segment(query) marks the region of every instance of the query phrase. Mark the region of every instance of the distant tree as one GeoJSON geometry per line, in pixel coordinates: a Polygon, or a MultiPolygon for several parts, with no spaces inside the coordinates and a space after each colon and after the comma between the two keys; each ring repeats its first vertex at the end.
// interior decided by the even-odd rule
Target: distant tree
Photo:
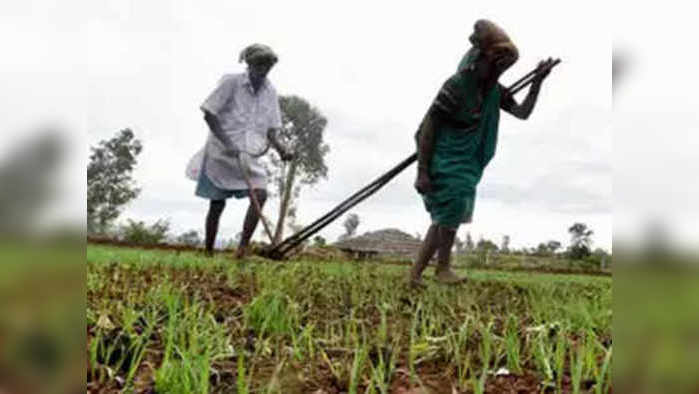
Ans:
{"type": "Polygon", "coordinates": [[[586,224],[580,223],[574,223],[568,230],[571,235],[571,244],[569,248],[569,254],[572,259],[582,259],[591,255],[591,247],[592,243],[591,236],[593,234],[593,230],[589,229],[586,224]]]}
{"type": "Polygon", "coordinates": [[[455,236],[454,241],[455,250],[457,254],[462,254],[463,252],[464,246],[464,242],[458,236],[455,236]]]}
{"type": "Polygon", "coordinates": [[[276,193],[280,198],[279,214],[274,235],[274,244],[279,243],[282,239],[287,216],[296,211],[298,197],[302,186],[315,184],[322,178],[327,176],[327,167],[325,161],[325,156],[329,151],[329,147],[323,140],[323,133],[328,121],[319,111],[302,98],[297,96],[283,96],[279,98],[282,115],[282,128],[278,136],[297,157],[293,160],[285,162],[275,155],[271,155],[270,165],[271,179],[274,185],[276,193]]]}
{"type": "Polygon", "coordinates": [[[322,247],[326,246],[326,242],[325,238],[319,235],[313,238],[314,244],[314,246],[318,247],[322,247]]]}
{"type": "Polygon", "coordinates": [[[551,240],[546,243],[548,249],[551,253],[555,254],[557,250],[561,248],[561,246],[562,246],[560,242],[555,240],[551,240]]]}
{"type": "Polygon", "coordinates": [[[490,256],[498,252],[498,247],[495,243],[490,240],[484,239],[481,236],[476,246],[475,251],[481,260],[486,266],[491,264],[490,256]]]}
{"type": "Polygon", "coordinates": [[[550,254],[550,250],[547,244],[545,243],[539,243],[535,251],[535,254],[542,257],[547,256],[550,254]]]}
{"type": "Polygon", "coordinates": [[[341,237],[341,239],[347,239],[353,237],[356,232],[356,230],[360,223],[360,219],[358,215],[354,213],[350,213],[347,217],[343,223],[345,229],[345,233],[341,237]]]}
{"type": "Polygon", "coordinates": [[[199,246],[202,242],[199,232],[196,230],[190,230],[190,231],[180,234],[175,240],[176,243],[183,245],[194,247],[199,246]]]}
{"type": "Polygon", "coordinates": [[[465,246],[465,251],[469,253],[474,251],[475,246],[471,235],[470,232],[467,232],[465,243],[464,248],[465,246]]]}
{"type": "Polygon", "coordinates": [[[594,258],[598,263],[600,268],[604,269],[605,268],[611,263],[611,255],[605,250],[601,248],[597,248],[591,253],[594,258]]]}
{"type": "Polygon", "coordinates": [[[234,237],[226,239],[221,239],[219,242],[217,239],[217,244],[221,248],[225,250],[229,250],[236,249],[238,246],[242,237],[242,232],[238,232],[234,237]]]}
{"type": "Polygon", "coordinates": [[[477,244],[476,246],[476,250],[480,252],[493,253],[498,251],[498,247],[495,243],[490,240],[488,240],[481,238],[477,244]]]}
{"type": "Polygon", "coordinates": [[[109,140],[100,142],[97,147],[91,147],[91,153],[87,169],[87,218],[88,232],[106,233],[109,227],[120,214],[123,207],[139,195],[140,189],[136,187],[131,175],[137,163],[136,159],[142,150],[141,142],[134,137],[134,133],[128,128],[120,131],[116,136],[109,140]]]}
{"type": "Polygon", "coordinates": [[[289,230],[293,233],[300,231],[303,227],[298,225],[297,220],[297,206],[293,206],[289,208],[287,215],[287,226],[289,230]]]}
{"type": "Polygon", "coordinates": [[[597,247],[599,248],[595,248],[595,249],[592,253],[593,255],[600,256],[609,256],[609,253],[605,250],[601,248],[597,247]]]}
{"type": "Polygon", "coordinates": [[[502,253],[508,253],[510,252],[509,248],[510,240],[510,236],[508,235],[504,235],[502,241],[501,247],[500,249],[502,253]]]}
{"type": "Polygon", "coordinates": [[[234,242],[232,238],[217,238],[215,242],[214,247],[216,249],[231,249],[235,247],[235,246],[234,242]]]}

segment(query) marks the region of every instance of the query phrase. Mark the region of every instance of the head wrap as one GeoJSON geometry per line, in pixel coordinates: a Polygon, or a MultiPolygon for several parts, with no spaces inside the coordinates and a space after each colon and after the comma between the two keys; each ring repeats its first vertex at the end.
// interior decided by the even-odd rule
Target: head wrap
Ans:
{"type": "MultiPolygon", "coordinates": [[[[476,21],[474,27],[474,32],[469,38],[470,42],[477,48],[478,54],[483,54],[493,61],[498,69],[503,71],[515,63],[518,58],[518,50],[504,30],[490,21],[483,19],[476,21]]],[[[471,58],[475,60],[476,55],[471,58]]]]}
{"type": "Polygon", "coordinates": [[[266,45],[257,43],[250,45],[241,51],[239,59],[239,63],[244,61],[248,64],[266,60],[272,63],[276,63],[278,61],[278,57],[270,47],[266,45]]]}

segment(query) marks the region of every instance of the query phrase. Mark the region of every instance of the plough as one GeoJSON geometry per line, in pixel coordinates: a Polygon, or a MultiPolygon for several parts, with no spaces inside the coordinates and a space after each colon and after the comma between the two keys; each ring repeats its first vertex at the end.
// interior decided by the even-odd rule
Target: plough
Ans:
{"type": "MultiPolygon", "coordinates": [[[[289,257],[296,247],[331,223],[343,214],[367,198],[375,193],[410,165],[417,160],[417,153],[413,153],[397,165],[351,196],[339,204],[327,213],[312,223],[281,242],[260,251],[259,254],[264,257],[277,260],[281,260],[289,257]]],[[[521,90],[532,83],[537,76],[538,68],[526,74],[506,89],[510,95],[514,95],[521,90]]],[[[544,67],[543,71],[550,70],[561,62],[561,59],[556,59],[544,67]]],[[[259,216],[264,224],[265,220],[259,210],[259,204],[256,200],[253,192],[250,195],[258,211],[259,216]]],[[[267,233],[271,236],[270,230],[266,228],[267,233]]]]}

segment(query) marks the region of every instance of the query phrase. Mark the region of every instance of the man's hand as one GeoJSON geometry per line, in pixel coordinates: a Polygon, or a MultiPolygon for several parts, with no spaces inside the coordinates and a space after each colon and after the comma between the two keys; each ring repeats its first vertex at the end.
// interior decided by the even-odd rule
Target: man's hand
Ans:
{"type": "Polygon", "coordinates": [[[227,145],[224,152],[223,152],[226,156],[230,156],[231,157],[236,158],[239,156],[240,152],[235,148],[233,146],[227,145]]]}
{"type": "Polygon", "coordinates": [[[296,158],[296,154],[294,152],[290,152],[285,150],[279,152],[281,160],[284,161],[290,161],[295,159],[296,158]]]}
{"type": "Polygon", "coordinates": [[[426,170],[419,170],[414,186],[417,189],[418,193],[423,194],[428,193],[432,191],[432,185],[430,180],[429,175],[426,170]]]}
{"type": "Polygon", "coordinates": [[[281,144],[277,138],[277,128],[269,128],[267,132],[267,137],[268,139],[279,155],[282,161],[290,161],[296,158],[296,154],[294,152],[290,152],[281,144]]]}

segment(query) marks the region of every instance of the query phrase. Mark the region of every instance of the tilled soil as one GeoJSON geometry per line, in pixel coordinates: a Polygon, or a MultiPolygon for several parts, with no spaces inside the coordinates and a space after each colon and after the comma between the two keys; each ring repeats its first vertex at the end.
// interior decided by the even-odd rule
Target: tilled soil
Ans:
{"type": "MultiPolygon", "coordinates": [[[[240,318],[243,309],[258,293],[257,283],[253,277],[243,276],[233,281],[223,268],[175,268],[163,266],[156,266],[145,268],[124,268],[116,261],[99,267],[99,274],[107,284],[96,290],[88,288],[87,295],[88,308],[92,305],[107,305],[120,302],[131,297],[138,299],[166,279],[168,285],[180,291],[192,302],[198,302],[211,310],[217,323],[228,325],[234,330],[235,320],[240,318]]],[[[346,393],[349,389],[346,382],[338,381],[324,360],[318,358],[302,364],[289,361],[281,371],[275,370],[278,364],[272,359],[255,362],[255,379],[266,383],[274,376],[278,380],[282,393],[346,393]]],[[[415,394],[422,393],[449,394],[473,392],[471,387],[456,387],[455,367],[442,359],[428,360],[415,369],[420,382],[415,381],[408,371],[408,363],[403,353],[396,366],[390,388],[391,393],[415,394]]],[[[552,392],[556,389],[544,386],[540,376],[525,367],[522,374],[489,375],[485,384],[485,393],[529,393],[552,392]]],[[[163,358],[163,340],[159,330],[151,338],[151,343],[135,374],[133,390],[140,393],[156,393],[154,376],[163,358]]],[[[237,359],[224,359],[213,362],[209,379],[212,393],[236,393],[237,359]]],[[[125,389],[119,379],[106,379],[107,383],[102,383],[89,377],[101,374],[107,376],[115,374],[123,376],[126,371],[110,371],[107,367],[113,360],[98,360],[98,365],[87,364],[88,375],[87,393],[121,393],[125,389]]],[[[118,348],[129,349],[129,343],[118,342],[128,340],[120,335],[120,327],[114,327],[100,340],[118,344],[118,348]]],[[[351,365],[353,354],[329,348],[324,350],[334,359],[343,360],[351,365]]],[[[87,325],[87,337],[88,361],[90,345],[96,338],[97,326],[87,325]]],[[[248,342],[252,344],[257,340],[255,332],[239,333],[238,343],[248,342]]],[[[197,251],[193,248],[158,244],[154,249],[181,251],[197,251]]],[[[570,376],[563,376],[563,392],[571,392],[570,376]]],[[[365,317],[365,321],[379,323],[379,315],[365,317]]],[[[137,331],[145,329],[144,324],[138,321],[132,327],[137,331]]],[[[366,392],[366,384],[360,383],[358,392],[366,392]]],[[[501,305],[498,301],[491,306],[494,313],[501,305]]],[[[339,305],[327,305],[332,309],[338,309],[339,305]]],[[[413,302],[408,296],[407,305],[411,306],[413,302]]],[[[492,292],[501,291],[493,286],[492,292]]]]}

